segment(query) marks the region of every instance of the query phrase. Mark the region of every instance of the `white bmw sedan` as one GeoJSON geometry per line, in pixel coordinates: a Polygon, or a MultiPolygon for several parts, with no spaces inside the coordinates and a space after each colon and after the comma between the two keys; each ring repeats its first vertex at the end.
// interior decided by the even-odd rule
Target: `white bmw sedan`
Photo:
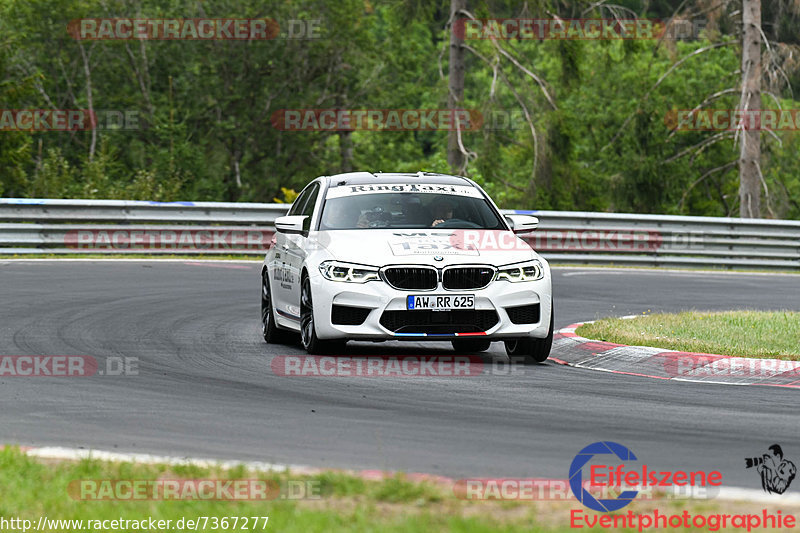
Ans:
{"type": "Polygon", "coordinates": [[[262,268],[261,314],[264,339],[269,343],[288,342],[297,332],[308,353],[334,353],[348,341],[412,340],[417,341],[449,341],[458,352],[474,352],[488,349],[492,341],[504,341],[508,356],[523,358],[527,362],[542,362],[549,356],[553,335],[553,311],[550,267],[518,234],[533,231],[539,220],[527,215],[502,216],[490,198],[475,182],[466,178],[421,172],[416,174],[357,172],[316,178],[302,190],[287,214],[275,220],[276,233],[262,268]]]}

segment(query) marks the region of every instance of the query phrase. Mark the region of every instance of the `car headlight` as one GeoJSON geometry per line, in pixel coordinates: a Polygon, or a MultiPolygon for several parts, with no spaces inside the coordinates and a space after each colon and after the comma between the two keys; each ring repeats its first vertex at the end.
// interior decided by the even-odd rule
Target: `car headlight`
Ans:
{"type": "Polygon", "coordinates": [[[528,262],[505,266],[499,268],[496,277],[497,280],[504,280],[512,282],[534,281],[544,278],[544,269],[542,263],[536,259],[528,262]]]}
{"type": "Polygon", "coordinates": [[[380,279],[377,268],[369,266],[332,261],[325,261],[320,264],[319,269],[324,278],[333,281],[361,283],[380,279]]]}

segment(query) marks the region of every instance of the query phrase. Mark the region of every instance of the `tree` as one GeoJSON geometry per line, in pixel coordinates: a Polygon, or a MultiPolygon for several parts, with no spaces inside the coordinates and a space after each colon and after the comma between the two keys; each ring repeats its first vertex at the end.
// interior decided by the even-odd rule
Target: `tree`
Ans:
{"type": "MultiPolygon", "coordinates": [[[[742,74],[740,110],[744,111],[761,110],[761,0],[742,0],[742,39],[741,70],[742,74]]],[[[740,151],[739,162],[739,183],[740,213],[741,218],[757,218],[761,216],[760,197],[761,184],[763,180],[760,163],[761,154],[760,123],[757,127],[745,128],[739,132],[740,151]]]]}
{"type": "MultiPolygon", "coordinates": [[[[463,103],[465,76],[465,53],[463,36],[460,31],[454,31],[458,28],[459,20],[463,20],[466,9],[466,0],[451,0],[450,17],[450,40],[448,74],[448,108],[453,110],[463,103]]],[[[447,160],[453,173],[463,173],[466,164],[461,136],[461,124],[456,121],[453,128],[448,132],[447,160]]]]}

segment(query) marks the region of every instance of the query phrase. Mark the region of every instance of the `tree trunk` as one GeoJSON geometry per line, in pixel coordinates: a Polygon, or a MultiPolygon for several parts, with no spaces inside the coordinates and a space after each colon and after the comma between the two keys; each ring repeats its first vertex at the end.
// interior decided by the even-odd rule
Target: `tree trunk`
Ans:
{"type": "Polygon", "coordinates": [[[79,49],[82,57],[84,70],[86,81],[87,105],[89,114],[92,122],[90,147],[88,157],[89,162],[93,161],[96,148],[98,124],[98,120],[94,112],[93,99],[93,93],[91,73],[90,61],[88,56],[82,43],[78,41],[79,49]]]}
{"type": "MultiPolygon", "coordinates": [[[[240,165],[243,154],[238,148],[230,150],[231,164],[231,170],[223,176],[225,191],[225,201],[232,202],[236,202],[240,199],[242,187],[241,172],[240,165]]],[[[233,139],[231,143],[235,145],[238,139],[233,139]]]]}
{"type": "MultiPolygon", "coordinates": [[[[742,0],[743,37],[742,46],[742,94],[739,108],[748,111],[761,110],[761,94],[760,90],[761,76],[761,0],[742,0]]],[[[760,120],[746,122],[751,126],[741,131],[739,164],[740,182],[739,192],[740,204],[740,218],[760,218],[760,184],[761,180],[760,165],[760,120]]]]}
{"type": "MultiPolygon", "coordinates": [[[[463,40],[461,33],[454,30],[458,27],[458,20],[465,17],[459,12],[466,9],[466,0],[451,0],[451,25],[449,59],[449,81],[448,108],[452,110],[457,108],[463,100],[465,72],[463,40]]],[[[464,165],[464,156],[459,146],[458,139],[458,132],[454,123],[454,128],[449,131],[448,142],[447,160],[453,173],[459,173],[464,165]]]]}
{"type": "Polygon", "coordinates": [[[341,160],[341,168],[340,170],[342,173],[353,172],[353,149],[352,132],[348,130],[338,132],[341,160]]]}

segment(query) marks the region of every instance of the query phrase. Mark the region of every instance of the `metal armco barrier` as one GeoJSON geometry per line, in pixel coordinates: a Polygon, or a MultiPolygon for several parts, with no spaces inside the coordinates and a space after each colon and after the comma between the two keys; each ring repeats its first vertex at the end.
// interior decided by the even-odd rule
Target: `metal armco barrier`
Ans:
{"type": "MultiPolygon", "coordinates": [[[[252,255],[261,256],[269,246],[274,230],[274,219],[288,211],[288,204],[225,203],[217,202],[169,202],[89,200],[0,199],[0,254],[83,254],[252,255]]],[[[540,229],[524,237],[546,258],[556,264],[608,264],[636,266],[703,267],[792,270],[800,272],[800,221],[724,218],[553,211],[505,210],[507,214],[532,214],[540,218],[540,229]]]]}

